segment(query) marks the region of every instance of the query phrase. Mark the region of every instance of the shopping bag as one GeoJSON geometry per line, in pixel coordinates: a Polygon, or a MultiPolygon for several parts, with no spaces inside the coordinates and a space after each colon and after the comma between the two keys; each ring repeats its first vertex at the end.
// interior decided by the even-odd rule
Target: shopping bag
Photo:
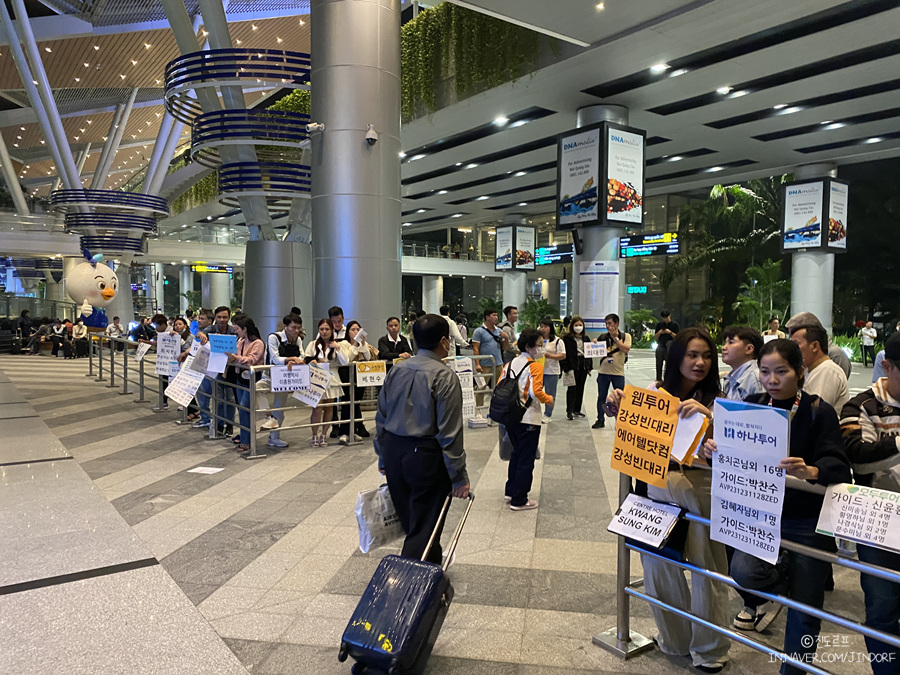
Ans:
{"type": "Polygon", "coordinates": [[[375,489],[359,492],[355,510],[359,529],[359,546],[362,553],[367,553],[372,549],[386,544],[404,535],[400,521],[390,496],[388,486],[384,484],[375,489]]]}
{"type": "Polygon", "coordinates": [[[562,382],[563,386],[569,387],[571,386],[575,386],[575,375],[574,371],[568,371],[563,374],[562,382]]]}
{"type": "Polygon", "coordinates": [[[499,434],[499,449],[500,459],[503,461],[508,461],[512,458],[513,446],[506,429],[506,426],[502,424],[498,424],[499,434]]]}

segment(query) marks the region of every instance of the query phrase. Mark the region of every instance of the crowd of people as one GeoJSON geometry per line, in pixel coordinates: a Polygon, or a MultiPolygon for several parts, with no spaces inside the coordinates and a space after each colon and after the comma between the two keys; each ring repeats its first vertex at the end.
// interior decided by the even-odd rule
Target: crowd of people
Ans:
{"type": "Polygon", "coordinates": [[[66,318],[57,318],[43,317],[33,321],[28,310],[22,310],[16,325],[17,332],[21,337],[23,351],[28,355],[40,355],[44,343],[50,344],[51,357],[77,358],[87,356],[88,330],[81,318],[73,322],[66,318]]]}

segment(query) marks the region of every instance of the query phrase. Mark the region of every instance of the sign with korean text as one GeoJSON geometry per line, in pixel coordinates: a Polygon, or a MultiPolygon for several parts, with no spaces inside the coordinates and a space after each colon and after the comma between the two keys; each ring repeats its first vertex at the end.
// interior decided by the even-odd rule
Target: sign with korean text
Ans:
{"type": "MultiPolygon", "coordinates": [[[[195,354],[192,354],[190,359],[191,365],[186,367],[201,373],[205,373],[209,370],[210,350],[208,345],[199,346],[195,354]]],[[[199,344],[196,340],[192,345],[195,344],[199,344]]]]}
{"type": "Polygon", "coordinates": [[[891,551],[900,552],[900,493],[868,487],[846,484],[829,485],[819,517],[816,531],[827,536],[837,536],[891,551]]]}
{"type": "Polygon", "coordinates": [[[626,385],[621,405],[617,415],[612,460],[611,465],[613,469],[654,486],[664,488],[668,471],[669,459],[677,422],[678,399],[662,391],[652,391],[626,385]]]}
{"type": "Polygon", "coordinates": [[[236,353],[237,347],[237,336],[232,334],[224,334],[212,333],[207,336],[212,353],[236,353]]]}
{"type": "Polygon", "coordinates": [[[149,350],[151,346],[149,343],[139,343],[135,351],[135,357],[138,362],[142,360],[149,350]]]}
{"type": "Polygon", "coordinates": [[[177,375],[180,365],[177,360],[180,353],[181,338],[178,334],[160,332],[157,336],[157,359],[155,369],[156,375],[172,376],[177,375]]]}
{"type": "Polygon", "coordinates": [[[309,389],[310,377],[310,369],[308,365],[293,365],[292,367],[284,366],[273,366],[270,370],[270,387],[272,392],[292,392],[303,389],[309,389]]]}
{"type": "Polygon", "coordinates": [[[607,346],[605,342],[601,342],[588,342],[584,343],[584,358],[605,358],[607,354],[607,346]]]}
{"type": "Polygon", "coordinates": [[[312,407],[317,406],[322,398],[326,396],[331,380],[331,373],[315,365],[308,367],[309,375],[309,388],[295,391],[292,396],[298,400],[312,407]]]}
{"type": "Polygon", "coordinates": [[[366,361],[356,363],[356,384],[361,387],[366,386],[383,386],[386,375],[386,361],[366,361]]]}
{"type": "Polygon", "coordinates": [[[188,356],[183,367],[170,381],[165,390],[165,395],[182,406],[188,406],[193,399],[204,378],[204,374],[192,368],[194,357],[188,356]]]}
{"type": "Polygon", "coordinates": [[[636,540],[657,548],[661,547],[672,531],[683,510],[680,506],[656,502],[632,493],[628,495],[616,513],[608,527],[608,531],[636,540]]]}
{"type": "Polygon", "coordinates": [[[470,357],[460,356],[446,360],[449,366],[453,369],[460,381],[462,390],[463,406],[462,412],[463,418],[467,420],[476,416],[476,405],[474,389],[475,383],[473,361],[470,357]]]}
{"type": "Polygon", "coordinates": [[[718,448],[713,457],[713,471],[711,493],[710,538],[773,564],[777,561],[780,544],[780,525],[785,489],[784,471],[777,466],[789,453],[789,412],[778,408],[722,399],[716,399],[714,413],[714,439],[718,448]]]}

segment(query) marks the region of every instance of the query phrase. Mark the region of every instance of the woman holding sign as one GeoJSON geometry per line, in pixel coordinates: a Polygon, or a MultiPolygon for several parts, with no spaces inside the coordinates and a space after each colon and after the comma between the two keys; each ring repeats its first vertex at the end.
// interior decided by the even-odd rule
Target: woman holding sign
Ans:
{"type": "Polygon", "coordinates": [[[566,398],[567,420],[572,420],[576,417],[584,418],[585,414],[581,411],[583,403],[584,389],[586,380],[592,369],[592,359],[584,357],[584,345],[592,341],[586,334],[584,321],[576,314],[572,319],[566,332],[563,337],[566,355],[561,364],[561,368],[564,373],[564,383],[567,387],[566,398]]]}
{"type": "MultiPolygon", "coordinates": [[[[709,334],[704,330],[694,327],[679,331],[670,346],[663,381],[652,384],[649,389],[661,389],[679,398],[678,414],[681,419],[698,413],[712,419],[712,405],[720,393],[717,348],[709,334]]],[[[727,623],[728,593],[725,587],[702,575],[691,575],[690,589],[682,569],[655,557],[642,555],[645,586],[649,594],[670,605],[680,608],[721,626],[727,623]]],[[[651,605],[651,609],[659,632],[656,640],[660,650],[667,654],[690,656],[695,667],[702,672],[717,673],[724,668],[730,644],[728,637],[651,605]]],[[[654,500],[676,504],[695,514],[709,518],[711,509],[710,493],[711,471],[684,466],[670,459],[666,488],[648,487],[648,496],[654,500]]],[[[684,558],[691,563],[722,574],[728,574],[728,564],[724,545],[710,540],[709,527],[690,522],[685,543],[684,558]]],[[[616,416],[624,391],[616,388],[606,401],[609,416],[616,416]]]]}
{"type": "MultiPolygon", "coordinates": [[[[367,342],[366,333],[361,327],[358,321],[353,320],[346,324],[347,332],[347,340],[339,343],[346,359],[351,363],[363,361],[377,360],[379,355],[377,349],[367,342]]],[[[353,426],[355,434],[367,438],[371,435],[361,420],[362,415],[360,405],[365,389],[354,384],[354,399],[355,403],[353,417],[356,421],[353,426]]],[[[349,440],[342,437],[342,440],[349,440]]]]}
{"type": "MultiPolygon", "coordinates": [[[[307,345],[304,355],[306,364],[322,364],[319,366],[331,372],[331,381],[325,396],[320,401],[320,406],[333,403],[335,399],[341,395],[341,383],[336,371],[335,360],[341,365],[348,365],[349,361],[344,354],[339,344],[334,340],[334,330],[330,319],[321,319],[318,324],[318,338],[307,345]]],[[[321,407],[317,406],[312,411],[310,421],[312,425],[312,437],[310,443],[311,447],[327,447],[326,435],[334,414],[333,406],[321,407]]]]}
{"type": "MultiPolygon", "coordinates": [[[[266,345],[261,339],[259,332],[253,320],[245,314],[235,314],[232,323],[235,333],[238,337],[236,354],[227,354],[229,363],[245,367],[261,365],[265,364],[266,345]]],[[[237,396],[240,431],[238,437],[240,452],[250,451],[250,391],[249,391],[251,371],[242,368],[238,380],[239,386],[235,388],[237,396]]]]}
{"type": "MultiPolygon", "coordinates": [[[[832,407],[815,395],[805,394],[802,390],[804,375],[803,357],[798,344],[786,339],[776,339],[765,344],[759,352],[759,375],[766,393],[747,396],[746,402],[772,406],[790,411],[789,455],[778,465],[787,475],[821,485],[852,482],[849,460],[845,453],[837,415],[832,407]]],[[[731,566],[732,577],[745,588],[779,594],[820,609],[824,606],[825,581],[830,575],[830,564],[811,557],[782,550],[775,566],[741,551],[735,551],[731,566]]],[[[824,496],[790,488],[785,491],[780,534],[783,539],[834,553],[836,548],[834,539],[816,533],[817,519],[823,503],[824,496]]],[[[816,651],[821,620],[789,608],[785,632],[784,651],[809,664],[816,651]]],[[[701,454],[709,459],[717,449],[716,442],[710,438],[704,443],[701,454]]],[[[800,669],[784,663],[781,673],[802,673],[800,669]]]]}

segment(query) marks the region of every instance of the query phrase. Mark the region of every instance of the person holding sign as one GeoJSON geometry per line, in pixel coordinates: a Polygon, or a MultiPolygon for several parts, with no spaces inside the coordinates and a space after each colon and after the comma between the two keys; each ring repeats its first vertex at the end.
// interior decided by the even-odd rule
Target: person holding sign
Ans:
{"type": "MultiPolygon", "coordinates": [[[[302,321],[299,315],[293,312],[282,318],[283,330],[269,335],[267,341],[268,361],[274,367],[303,364],[301,339],[303,334],[302,321]]],[[[284,423],[284,410],[276,410],[268,415],[261,427],[265,429],[270,429],[267,446],[279,449],[288,447],[288,443],[280,439],[280,433],[277,429],[284,423]]],[[[283,391],[273,392],[273,404],[276,409],[285,407],[291,392],[283,391]]],[[[271,373],[264,374],[264,381],[269,381],[271,373]]],[[[264,401],[266,408],[268,403],[264,401]]]]}
{"type": "Polygon", "coordinates": [[[238,416],[241,428],[238,436],[239,452],[250,451],[250,433],[256,431],[250,429],[251,417],[249,407],[251,402],[249,389],[252,373],[246,367],[265,364],[266,347],[253,320],[245,314],[235,314],[232,324],[238,337],[237,346],[237,354],[227,353],[229,363],[245,367],[239,370],[238,382],[241,388],[236,388],[238,407],[238,416]]]}
{"type": "Polygon", "coordinates": [[[632,344],[632,339],[630,335],[619,330],[620,320],[618,314],[612,313],[605,317],[607,332],[601,339],[605,340],[608,354],[601,361],[598,371],[598,378],[597,421],[592,425],[593,429],[604,428],[605,418],[603,406],[609,390],[624,389],[625,385],[625,363],[632,344]]]}
{"type": "MultiPolygon", "coordinates": [[[[788,475],[822,485],[851,482],[850,466],[841,441],[837,416],[833,408],[817,396],[804,393],[801,389],[804,376],[803,355],[798,345],[786,339],[776,339],[764,345],[759,353],[760,380],[766,393],[748,396],[746,402],[773,406],[790,411],[789,455],[777,466],[788,475]]],[[[820,609],[824,606],[825,582],[830,572],[830,564],[805,555],[782,551],[777,563],[773,565],[741,551],[734,551],[731,567],[731,575],[743,588],[786,595],[792,599],[820,609]]],[[[797,490],[786,490],[781,522],[781,535],[784,539],[833,553],[837,550],[834,539],[815,532],[824,496],[797,490]]],[[[815,654],[821,620],[789,608],[783,650],[796,658],[809,659],[815,654]]],[[[702,455],[709,459],[718,447],[711,438],[703,444],[702,455]]],[[[802,673],[800,669],[784,664],[781,670],[783,674],[802,673]]]]}
{"type": "MultiPolygon", "coordinates": [[[[320,405],[332,403],[342,394],[341,380],[336,372],[338,362],[342,365],[349,365],[340,346],[335,340],[333,327],[330,319],[321,319],[318,324],[318,336],[316,340],[309,343],[304,353],[306,364],[320,364],[331,373],[331,379],[326,397],[320,400],[320,405]]],[[[312,433],[312,437],[310,443],[311,447],[323,447],[327,446],[326,434],[333,418],[334,410],[333,406],[323,407],[316,406],[312,411],[310,420],[312,433]]]]}
{"type": "MultiPolygon", "coordinates": [[[[544,370],[543,389],[550,397],[555,400],[561,369],[560,363],[565,357],[565,346],[561,339],[556,334],[552,319],[546,317],[541,319],[538,329],[543,338],[544,370]]],[[[550,423],[555,403],[545,404],[542,424],[550,423]]]]}
{"type": "MultiPolygon", "coordinates": [[[[341,348],[348,362],[368,361],[378,359],[378,350],[366,341],[366,333],[362,328],[358,321],[353,320],[347,324],[347,340],[340,343],[341,348]]],[[[371,436],[361,419],[362,415],[360,405],[364,392],[364,388],[357,386],[354,381],[354,398],[355,402],[353,414],[353,420],[360,420],[353,423],[354,434],[367,438],[371,436]]],[[[355,374],[351,372],[351,377],[355,374]]],[[[343,442],[342,438],[339,442],[343,442]]]]}
{"type": "MultiPolygon", "coordinates": [[[[681,400],[677,410],[679,418],[686,418],[698,413],[712,419],[711,407],[720,393],[716,344],[705,330],[693,327],[679,330],[669,346],[664,379],[649,388],[664,390],[681,400]]],[[[704,576],[692,574],[690,590],[681,568],[650,556],[642,555],[645,586],[650,594],[669,604],[691,612],[704,619],[723,626],[727,620],[728,593],[725,587],[704,576]]],[[[657,643],[663,653],[675,655],[690,655],[695,667],[703,672],[718,673],[724,668],[730,645],[729,639],[721,634],[655,607],[650,607],[659,631],[657,643]]],[[[708,519],[711,511],[710,489],[712,472],[701,468],[684,466],[670,459],[665,489],[648,485],[648,496],[657,501],[676,504],[708,519]]],[[[690,522],[684,552],[685,559],[694,564],[722,574],[729,573],[725,546],[711,540],[708,527],[690,522]]],[[[606,400],[609,416],[616,416],[624,395],[623,389],[615,389],[606,400]]]]}
{"type": "MultiPolygon", "coordinates": [[[[854,397],[844,406],[841,417],[841,429],[846,450],[853,467],[857,483],[880,489],[900,492],[900,333],[896,333],[886,342],[882,364],[885,375],[870,388],[854,397]]],[[[865,595],[866,625],[894,635],[900,635],[900,584],[862,573],[860,583],[865,595]]],[[[871,656],[872,671],[876,675],[896,674],[900,658],[900,650],[866,636],[866,644],[871,656]]],[[[860,561],[900,572],[900,554],[858,543],[857,550],[860,561]]]]}
{"type": "Polygon", "coordinates": [[[572,318],[566,333],[562,336],[565,347],[566,357],[561,363],[561,369],[565,373],[564,384],[567,380],[572,383],[567,385],[566,399],[567,409],[567,420],[573,420],[576,416],[584,419],[585,415],[582,411],[584,388],[587,377],[592,369],[592,360],[584,356],[584,344],[592,341],[586,334],[584,321],[577,315],[572,318]]]}

